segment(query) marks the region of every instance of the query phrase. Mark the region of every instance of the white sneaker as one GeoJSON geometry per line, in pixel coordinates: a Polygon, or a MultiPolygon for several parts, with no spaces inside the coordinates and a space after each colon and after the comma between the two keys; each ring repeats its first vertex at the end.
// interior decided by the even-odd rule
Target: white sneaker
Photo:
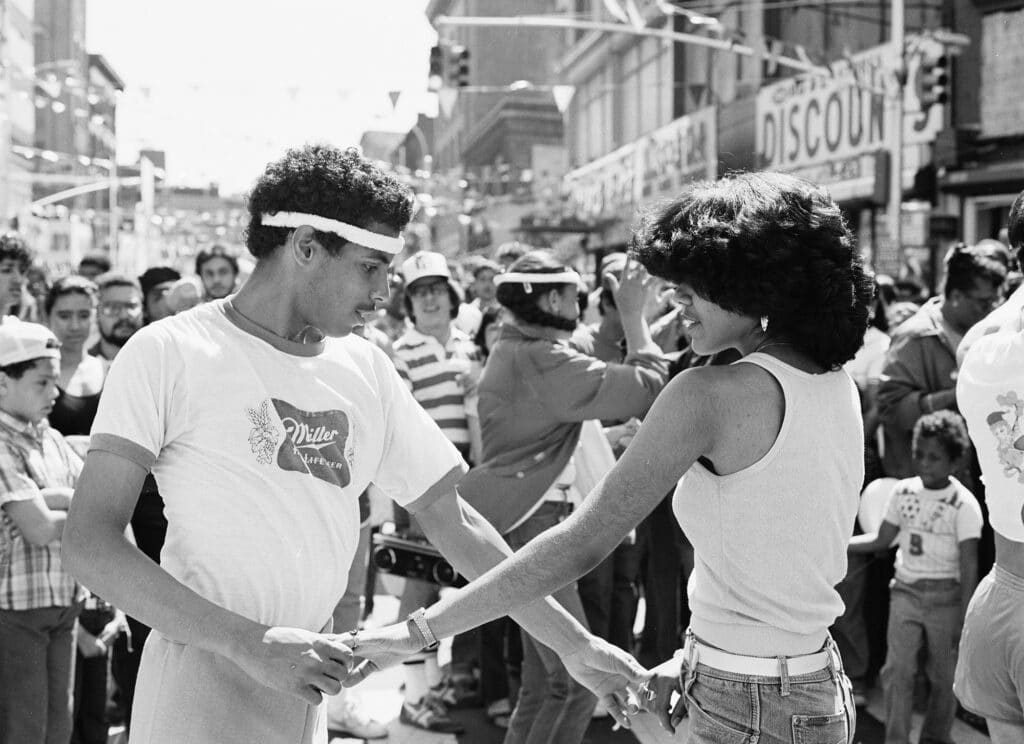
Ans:
{"type": "Polygon", "coordinates": [[[338,707],[329,711],[328,720],[328,729],[331,733],[358,739],[379,739],[388,737],[388,731],[386,726],[368,715],[352,701],[346,700],[338,707]]]}

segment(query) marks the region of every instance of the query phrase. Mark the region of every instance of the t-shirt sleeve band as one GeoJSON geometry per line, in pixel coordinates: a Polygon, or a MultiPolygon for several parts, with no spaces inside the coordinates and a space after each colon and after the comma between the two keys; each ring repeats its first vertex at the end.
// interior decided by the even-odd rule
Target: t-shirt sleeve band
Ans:
{"type": "Polygon", "coordinates": [[[89,451],[97,450],[111,453],[125,458],[137,464],[148,472],[158,457],[144,447],[132,441],[116,435],[111,434],[97,433],[90,438],[89,451]]]}
{"type": "Polygon", "coordinates": [[[454,491],[456,486],[468,470],[464,462],[455,466],[424,493],[406,506],[406,510],[414,514],[433,503],[444,494],[454,491]]]}

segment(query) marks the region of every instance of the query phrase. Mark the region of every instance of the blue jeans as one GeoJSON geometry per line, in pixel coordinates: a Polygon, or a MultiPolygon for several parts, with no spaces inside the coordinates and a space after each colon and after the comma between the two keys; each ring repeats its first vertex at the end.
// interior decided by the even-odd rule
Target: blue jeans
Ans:
{"type": "Polygon", "coordinates": [[[838,650],[830,638],[827,644],[831,661],[828,667],[812,673],[781,677],[768,677],[739,674],[718,670],[698,662],[695,667],[683,665],[681,681],[690,720],[688,744],[852,744],[856,717],[849,680],[843,671],[838,650]]]}
{"type": "MultiPolygon", "coordinates": [[[[505,744],[579,744],[583,739],[596,703],[596,698],[570,676],[556,653],[522,632],[523,654],[520,693],[504,740],[505,744]]],[[[504,535],[511,548],[517,550],[539,534],[562,521],[568,514],[568,509],[562,504],[550,502],[544,504],[521,525],[504,535]]],[[[574,582],[553,595],[556,600],[580,622],[586,626],[583,608],[574,582]]]]}
{"type": "Polygon", "coordinates": [[[72,732],[72,682],[74,671],[73,629],[81,604],[70,606],[23,610],[0,610],[0,742],[43,744],[68,744],[72,732]]]}
{"type": "Polygon", "coordinates": [[[886,719],[886,744],[905,744],[909,742],[914,683],[921,646],[927,649],[925,671],[931,687],[920,740],[931,742],[951,742],[951,731],[957,706],[953,686],[961,628],[961,592],[959,582],[952,578],[905,583],[895,579],[892,585],[886,661],[881,673],[885,697],[886,719]]]}

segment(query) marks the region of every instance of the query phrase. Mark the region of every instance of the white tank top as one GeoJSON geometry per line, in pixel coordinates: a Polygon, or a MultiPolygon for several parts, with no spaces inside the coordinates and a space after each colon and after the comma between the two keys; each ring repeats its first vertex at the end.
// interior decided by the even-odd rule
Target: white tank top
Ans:
{"type": "Polygon", "coordinates": [[[1024,415],[1024,332],[1005,331],[984,337],[975,342],[966,356],[958,374],[957,389],[958,406],[967,423],[969,435],[975,447],[982,473],[990,522],[994,530],[1007,539],[1024,543],[1024,415]]]}
{"type": "Polygon", "coordinates": [[[864,472],[863,428],[858,395],[853,381],[844,370],[810,375],[763,353],[754,353],[735,363],[754,363],[774,375],[786,399],[783,421],[775,443],[759,461],[736,473],[719,477],[698,462],[679,480],[672,503],[677,520],[695,548],[695,567],[687,587],[692,614],[691,629],[702,641],[734,653],[763,656],[797,655],[820,650],[829,627],[845,607],[834,587],[846,575],[847,545],[853,529],[864,472]]]}

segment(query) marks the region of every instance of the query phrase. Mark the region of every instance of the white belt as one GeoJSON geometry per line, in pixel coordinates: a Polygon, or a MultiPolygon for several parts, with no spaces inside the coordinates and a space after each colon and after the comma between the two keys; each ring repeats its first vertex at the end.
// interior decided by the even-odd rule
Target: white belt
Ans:
{"type": "Polygon", "coordinates": [[[812,654],[790,657],[761,657],[738,655],[705,645],[689,636],[683,651],[684,657],[692,667],[699,663],[721,671],[754,676],[775,677],[802,675],[818,671],[829,666],[829,654],[826,649],[812,654]]]}

